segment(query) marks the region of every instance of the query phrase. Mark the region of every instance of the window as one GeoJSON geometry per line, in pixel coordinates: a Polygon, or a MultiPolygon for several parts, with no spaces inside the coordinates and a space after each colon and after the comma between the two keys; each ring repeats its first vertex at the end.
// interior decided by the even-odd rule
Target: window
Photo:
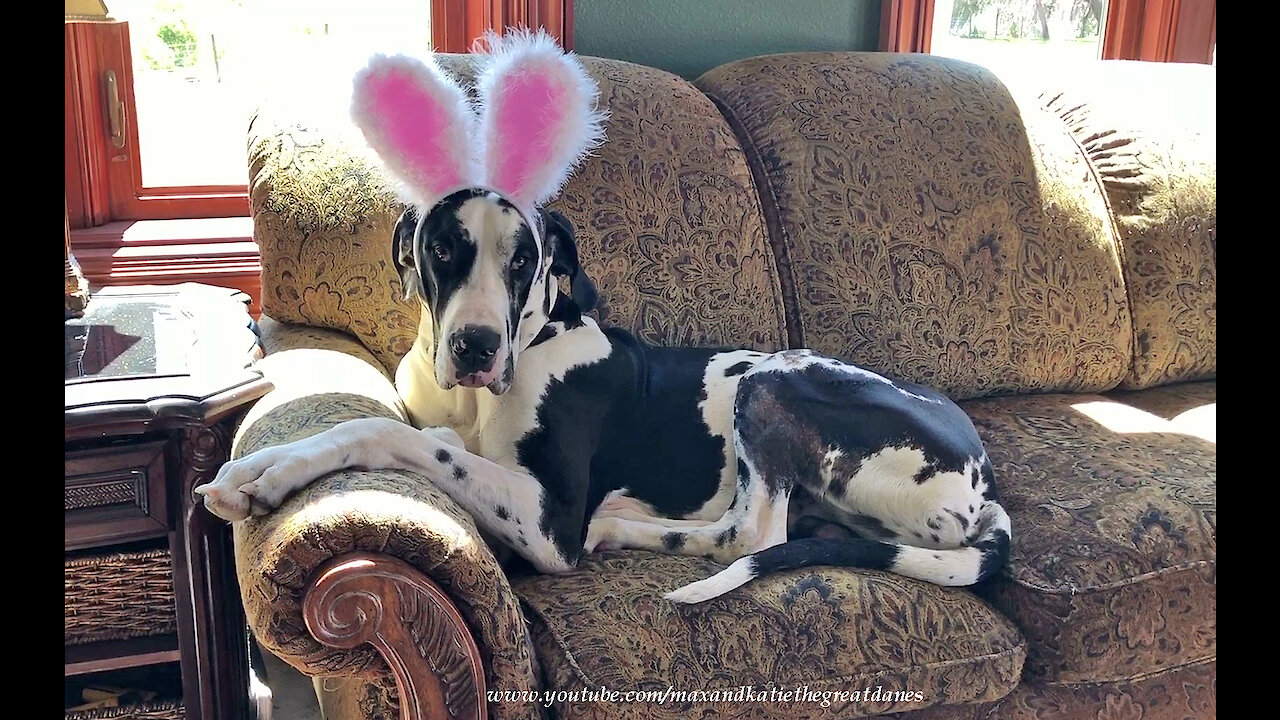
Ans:
{"type": "Polygon", "coordinates": [[[1032,65],[1040,63],[1069,64],[1099,59],[1102,52],[1102,31],[1106,21],[1106,0],[935,0],[931,37],[931,53],[970,61],[987,67],[1032,65]]]}
{"type": "Polygon", "coordinates": [[[1094,58],[1209,63],[1214,59],[1216,43],[1216,0],[882,0],[881,49],[898,52],[937,52],[983,64],[1027,68],[1030,63],[1076,62],[1094,58]]]}
{"type": "MultiPolygon", "coordinates": [[[[322,76],[340,63],[354,67],[375,52],[424,51],[431,45],[429,0],[115,0],[109,5],[113,17],[128,22],[141,184],[142,189],[202,186],[245,186],[247,171],[244,158],[245,133],[250,115],[260,101],[285,90],[298,78],[322,76]]],[[[328,74],[330,85],[342,86],[337,74],[328,74]]]]}
{"type": "Polygon", "coordinates": [[[110,0],[108,22],[67,22],[67,213],[73,229],[121,220],[248,216],[244,143],[249,115],[260,98],[298,90],[299,82],[348,74],[373,52],[442,50],[462,53],[487,29],[521,25],[544,26],[564,43],[572,34],[572,0],[110,0]]]}

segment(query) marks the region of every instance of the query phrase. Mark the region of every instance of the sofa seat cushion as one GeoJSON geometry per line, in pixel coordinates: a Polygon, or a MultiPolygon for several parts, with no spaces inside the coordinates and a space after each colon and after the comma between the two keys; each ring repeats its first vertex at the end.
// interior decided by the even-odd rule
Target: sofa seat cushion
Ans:
{"type": "Polygon", "coordinates": [[[1211,384],[1175,386],[1115,395],[1041,395],[990,399],[962,403],[973,418],[993,463],[1003,502],[1012,518],[1013,540],[1010,562],[1001,576],[982,589],[983,595],[1018,624],[1028,641],[1027,675],[1041,681],[1071,683],[1120,681],[1216,657],[1216,445],[1203,437],[1205,421],[1195,433],[1144,407],[1172,410],[1212,398],[1211,384]]]}
{"type": "MultiPolygon", "coordinates": [[[[573,573],[557,576],[533,576],[514,581],[513,586],[523,601],[548,690],[627,690],[732,691],[747,685],[755,691],[807,689],[812,692],[870,689],[873,698],[832,702],[753,702],[742,718],[847,718],[954,703],[988,702],[1004,696],[1018,684],[1024,656],[1024,641],[1014,626],[967,590],[943,588],[884,573],[821,567],[762,577],[726,595],[695,606],[678,606],[661,598],[665,592],[718,571],[722,567],[709,560],[636,551],[612,551],[590,557],[573,573]],[[874,700],[875,689],[920,692],[921,696],[874,700]]],[[[559,718],[704,718],[734,706],[710,699],[669,699],[663,703],[559,701],[553,706],[559,718]]]]}

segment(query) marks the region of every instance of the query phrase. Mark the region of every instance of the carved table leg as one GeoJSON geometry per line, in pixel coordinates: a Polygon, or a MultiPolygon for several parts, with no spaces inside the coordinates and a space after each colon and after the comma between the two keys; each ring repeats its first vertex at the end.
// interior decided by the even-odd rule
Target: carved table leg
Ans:
{"type": "Polygon", "coordinates": [[[231,432],[229,420],[210,426],[196,424],[185,431],[181,447],[181,471],[175,474],[180,480],[173,497],[179,498],[178,521],[171,536],[182,670],[186,716],[189,720],[238,720],[248,713],[248,666],[246,626],[234,566],[234,556],[229,525],[190,500],[192,487],[209,482],[229,456],[231,432]]]}
{"type": "Polygon", "coordinates": [[[487,720],[484,673],[479,650],[458,610],[440,587],[407,563],[390,556],[350,552],[325,564],[304,598],[303,613],[309,631],[317,640],[331,647],[350,648],[369,642],[378,650],[391,668],[400,698],[401,720],[487,720]]]}

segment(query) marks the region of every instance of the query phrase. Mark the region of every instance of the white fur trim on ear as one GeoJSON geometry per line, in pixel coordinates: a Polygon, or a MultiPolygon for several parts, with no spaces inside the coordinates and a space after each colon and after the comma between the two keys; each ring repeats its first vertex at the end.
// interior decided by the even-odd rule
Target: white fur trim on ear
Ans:
{"type": "Polygon", "coordinates": [[[374,55],[354,79],[351,118],[392,175],[401,182],[405,199],[428,209],[450,192],[478,184],[481,180],[474,138],[475,115],[463,90],[438,67],[433,59],[424,60],[403,55],[390,56],[374,55]]]}
{"type": "Polygon", "coordinates": [[[547,33],[512,30],[506,36],[488,36],[490,49],[477,84],[481,102],[480,134],[485,182],[528,210],[553,200],[583,156],[603,142],[606,113],[596,110],[598,87],[573,53],[565,53],[547,33]]]}

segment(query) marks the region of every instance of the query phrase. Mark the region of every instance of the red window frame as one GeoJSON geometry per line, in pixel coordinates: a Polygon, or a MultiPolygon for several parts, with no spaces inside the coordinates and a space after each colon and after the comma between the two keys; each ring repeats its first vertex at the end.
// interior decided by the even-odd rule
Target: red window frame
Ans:
{"type": "MultiPolygon", "coordinates": [[[[172,187],[145,187],[142,180],[138,135],[134,117],[132,64],[127,22],[101,21],[65,23],[65,175],[67,218],[72,229],[92,227],[115,221],[228,217],[248,217],[249,210],[247,185],[207,185],[172,187]],[[115,74],[115,92],[125,110],[117,116],[118,141],[111,140],[112,120],[107,107],[112,104],[105,77],[109,71],[115,74]]],[[[433,0],[432,5],[432,42],[437,51],[466,53],[487,30],[517,26],[544,27],[568,49],[572,49],[573,0],[433,0]]]]}
{"type": "MultiPolygon", "coordinates": [[[[1174,62],[1211,63],[1216,39],[1216,0],[1109,0],[1102,52],[1103,59],[1117,59],[1174,62]]],[[[880,49],[893,52],[930,52],[935,0],[882,0],[880,49]]]]}

